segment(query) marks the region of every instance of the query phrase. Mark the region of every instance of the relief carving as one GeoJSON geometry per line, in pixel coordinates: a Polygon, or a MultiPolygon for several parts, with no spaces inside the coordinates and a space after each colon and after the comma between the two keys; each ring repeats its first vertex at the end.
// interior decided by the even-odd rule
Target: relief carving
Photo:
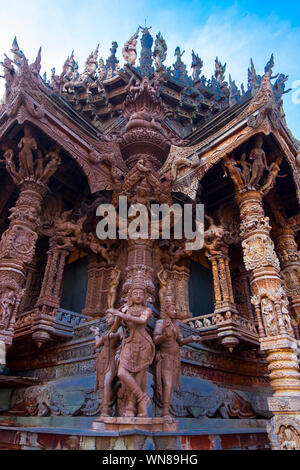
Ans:
{"type": "Polygon", "coordinates": [[[274,244],[268,236],[264,234],[258,234],[251,236],[242,242],[243,251],[244,255],[244,261],[246,269],[250,271],[256,268],[267,266],[273,266],[278,272],[280,268],[279,261],[274,250],[274,244]]]}
{"type": "Polygon", "coordinates": [[[295,450],[299,450],[300,446],[300,438],[298,433],[296,429],[291,426],[281,426],[279,431],[278,438],[278,439],[280,450],[289,450],[287,451],[295,450]]]}

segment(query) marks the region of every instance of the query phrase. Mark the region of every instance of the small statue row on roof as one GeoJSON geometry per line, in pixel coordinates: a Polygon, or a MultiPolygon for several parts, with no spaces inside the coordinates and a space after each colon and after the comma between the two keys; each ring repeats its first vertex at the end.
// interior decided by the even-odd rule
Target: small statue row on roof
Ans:
{"type": "MultiPolygon", "coordinates": [[[[252,58],[250,67],[248,71],[248,89],[246,93],[243,87],[239,90],[234,80],[229,77],[229,88],[225,80],[226,62],[223,66],[217,56],[215,63],[215,75],[208,81],[204,76],[200,77],[203,66],[203,60],[192,50],[192,78],[188,74],[185,65],[182,60],[183,53],[178,46],[175,50],[176,61],[172,68],[166,68],[163,64],[167,56],[167,44],[160,32],[157,35],[152,53],[153,39],[149,32],[150,28],[140,26],[132,37],[126,42],[122,51],[124,59],[128,65],[134,68],[137,56],[136,48],[140,30],[142,31],[142,47],[140,65],[136,70],[143,76],[148,76],[155,72],[170,77],[185,84],[185,95],[198,95],[198,99],[203,99],[203,91],[206,90],[211,95],[216,97],[219,104],[222,100],[231,105],[239,104],[245,96],[255,96],[260,88],[262,81],[262,77],[257,75],[252,58]],[[151,66],[154,58],[154,68],[151,66]]],[[[103,90],[103,81],[108,80],[120,72],[119,61],[116,56],[118,44],[114,41],[110,50],[111,54],[105,65],[102,58],[98,58],[99,46],[88,56],[83,73],[78,73],[79,66],[74,57],[74,50],[65,62],[62,74],[57,76],[53,68],[50,83],[44,75],[44,81],[52,88],[59,93],[74,93],[76,89],[85,88],[88,95],[91,95],[91,86],[96,83],[99,91],[103,90]]],[[[1,64],[4,68],[4,78],[6,82],[6,97],[9,95],[15,76],[21,73],[22,67],[25,57],[19,46],[15,37],[11,49],[13,60],[6,56],[1,64]]],[[[285,90],[285,83],[289,78],[283,74],[272,75],[274,64],[274,58],[273,53],[265,68],[265,74],[269,74],[270,79],[276,79],[273,88],[274,99],[278,106],[282,108],[282,96],[291,90],[285,90]]],[[[41,67],[41,49],[39,49],[35,62],[29,66],[32,73],[38,77],[41,67]]]]}
{"type": "Polygon", "coordinates": [[[60,77],[55,75],[55,69],[52,69],[52,76],[50,84],[53,88],[58,88],[62,84],[62,93],[73,92],[75,88],[85,87],[88,94],[92,93],[90,90],[91,85],[98,81],[100,85],[105,80],[107,80],[118,74],[120,69],[119,62],[116,57],[116,53],[118,44],[114,41],[110,50],[111,55],[107,60],[105,66],[102,58],[100,58],[98,62],[99,47],[99,43],[94,52],[92,52],[86,60],[84,72],[81,75],[78,71],[78,62],[75,61],[74,56],[74,50],[72,53],[67,59],[63,67],[63,71],[60,77]]]}

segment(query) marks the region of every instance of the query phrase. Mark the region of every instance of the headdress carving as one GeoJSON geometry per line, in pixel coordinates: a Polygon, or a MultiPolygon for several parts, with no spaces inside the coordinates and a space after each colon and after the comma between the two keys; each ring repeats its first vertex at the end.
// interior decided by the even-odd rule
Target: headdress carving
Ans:
{"type": "Polygon", "coordinates": [[[143,271],[139,271],[134,275],[130,291],[131,292],[135,289],[146,289],[146,282],[145,275],[143,271]]]}

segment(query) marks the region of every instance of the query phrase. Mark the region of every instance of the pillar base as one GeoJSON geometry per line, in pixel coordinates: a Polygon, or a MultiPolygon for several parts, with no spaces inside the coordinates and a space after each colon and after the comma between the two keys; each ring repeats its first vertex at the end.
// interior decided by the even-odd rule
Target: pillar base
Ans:
{"type": "Polygon", "coordinates": [[[131,431],[135,429],[146,431],[157,432],[165,432],[167,431],[172,432],[176,432],[178,429],[178,423],[174,420],[170,421],[163,418],[151,418],[143,417],[145,418],[133,417],[101,417],[94,420],[92,428],[96,431],[131,431]]]}

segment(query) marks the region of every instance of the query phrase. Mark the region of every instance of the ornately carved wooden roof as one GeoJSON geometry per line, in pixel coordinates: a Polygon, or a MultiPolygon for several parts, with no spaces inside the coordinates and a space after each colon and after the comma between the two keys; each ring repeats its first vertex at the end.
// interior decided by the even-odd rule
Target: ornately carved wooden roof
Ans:
{"type": "MultiPolygon", "coordinates": [[[[81,73],[73,52],[66,60],[61,74],[57,75],[53,67],[50,81],[44,74],[42,81],[46,88],[53,93],[48,94],[65,112],[70,114],[74,111],[82,117],[81,125],[85,128],[96,129],[102,133],[121,133],[126,124],[126,119],[122,113],[130,79],[134,77],[135,83],[139,84],[146,75],[152,84],[156,84],[157,95],[162,99],[166,113],[164,121],[165,128],[170,130],[174,138],[184,139],[190,136],[194,139],[195,133],[205,131],[211,127],[209,131],[213,131],[218,122],[215,118],[220,116],[223,123],[242,110],[244,105],[258,92],[263,78],[257,74],[252,59],[248,74],[248,83],[247,90],[242,86],[240,91],[229,75],[229,84],[225,80],[226,64],[222,65],[219,59],[215,59],[215,74],[209,79],[202,74],[203,62],[198,55],[192,52],[192,76],[188,73],[187,68],[182,59],[183,53],[178,46],[175,51],[176,60],[172,67],[167,68],[163,64],[166,58],[167,45],[160,33],[156,36],[155,44],[148,28],[139,28],[135,35],[124,45],[123,52],[125,63],[122,69],[116,56],[118,44],[114,41],[110,50],[111,54],[105,62],[98,54],[98,48],[88,56],[84,69],[81,73]],[[136,43],[141,31],[141,53],[137,64],[136,43]]],[[[3,63],[6,77],[21,68],[24,55],[15,39],[12,46],[13,60],[6,57],[3,63]]],[[[287,76],[279,74],[273,86],[275,101],[281,106],[287,76]]],[[[39,74],[41,65],[41,51],[32,67],[39,74]]],[[[265,71],[271,71],[274,65],[273,55],[266,66],[265,71]]],[[[7,93],[10,93],[8,81],[7,93]]]]}
{"type": "MultiPolygon", "coordinates": [[[[252,61],[248,73],[248,86],[239,90],[230,76],[228,84],[225,80],[225,66],[216,58],[214,76],[209,79],[202,75],[203,63],[197,53],[192,52],[192,75],[188,74],[179,46],[175,51],[176,60],[172,67],[165,67],[167,45],[159,32],[154,43],[149,28],[140,28],[125,44],[122,51],[125,64],[121,69],[116,53],[118,45],[113,41],[110,56],[105,62],[98,54],[98,48],[87,57],[84,69],[81,73],[73,52],[66,60],[60,75],[53,68],[51,78],[41,77],[41,49],[33,65],[29,65],[15,38],[12,47],[13,58],[6,56],[3,62],[6,91],[4,102],[0,109],[0,138],[6,136],[17,122],[20,126],[28,119],[76,160],[88,179],[91,193],[112,188],[111,178],[107,167],[100,163],[113,156],[116,167],[125,172],[130,159],[132,141],[129,131],[133,117],[137,128],[139,120],[143,120],[143,129],[148,126],[152,142],[146,141],[145,134],[135,137],[135,152],[139,151],[137,143],[140,139],[140,149],[143,154],[150,144],[155,146],[161,174],[168,169],[172,160],[184,158],[191,161],[196,155],[195,165],[182,169],[173,185],[173,190],[194,198],[198,183],[206,172],[226,155],[258,133],[273,134],[280,148],[285,154],[293,173],[297,170],[296,159],[298,144],[286,126],[282,104],[282,95],[286,93],[285,84],[287,77],[283,74],[272,77],[274,62],[273,54],[265,68],[263,76],[258,75],[252,61]],[[138,60],[136,49],[137,41],[141,31],[141,53],[138,60]]],[[[300,200],[300,178],[294,178],[298,195],[300,200]]]]}

